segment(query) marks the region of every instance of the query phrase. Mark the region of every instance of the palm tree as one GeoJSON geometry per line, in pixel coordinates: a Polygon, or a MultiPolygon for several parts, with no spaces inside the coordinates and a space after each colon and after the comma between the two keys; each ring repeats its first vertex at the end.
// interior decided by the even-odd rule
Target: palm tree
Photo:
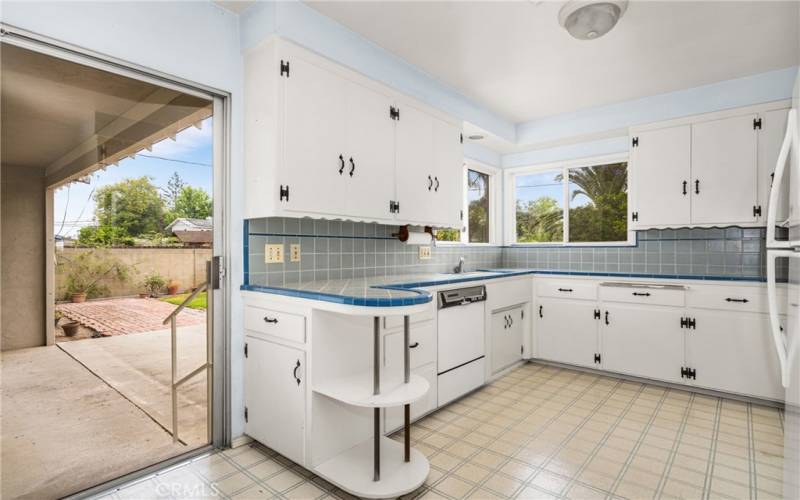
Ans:
{"type": "MultiPolygon", "coordinates": [[[[569,174],[569,181],[579,188],[572,191],[571,198],[574,199],[578,196],[584,195],[588,198],[595,204],[605,195],[612,195],[627,191],[627,163],[611,164],[580,168],[571,170],[569,174]]],[[[563,175],[559,174],[555,179],[559,181],[563,180],[563,175]]]]}

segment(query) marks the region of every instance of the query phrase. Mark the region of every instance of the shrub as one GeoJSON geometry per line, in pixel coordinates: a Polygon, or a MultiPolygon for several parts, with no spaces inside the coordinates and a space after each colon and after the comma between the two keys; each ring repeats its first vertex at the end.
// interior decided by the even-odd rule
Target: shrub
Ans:
{"type": "Polygon", "coordinates": [[[68,257],[62,253],[57,258],[57,266],[63,271],[65,278],[65,294],[69,296],[79,293],[86,293],[87,297],[92,298],[107,296],[109,292],[108,287],[104,281],[126,282],[130,279],[131,267],[107,253],[96,250],[87,250],[68,257]]]}

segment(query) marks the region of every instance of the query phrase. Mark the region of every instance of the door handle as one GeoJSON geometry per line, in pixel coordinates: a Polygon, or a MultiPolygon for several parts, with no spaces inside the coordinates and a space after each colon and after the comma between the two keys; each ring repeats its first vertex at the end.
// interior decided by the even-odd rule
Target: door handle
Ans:
{"type": "Polygon", "coordinates": [[[606,325],[610,325],[609,318],[609,312],[607,311],[605,311],[605,316],[604,321],[606,325]]]}
{"type": "Polygon", "coordinates": [[[298,359],[295,366],[294,367],[293,372],[293,376],[296,381],[298,386],[300,385],[301,381],[302,380],[298,377],[297,372],[301,365],[299,359],[298,359]]]}
{"type": "Polygon", "coordinates": [[[695,194],[699,194],[699,187],[700,183],[699,180],[695,180],[695,194]]]}
{"type": "Polygon", "coordinates": [[[267,323],[277,324],[278,323],[278,319],[276,318],[270,318],[267,316],[265,316],[263,320],[267,323]]]}
{"type": "Polygon", "coordinates": [[[350,177],[353,177],[355,169],[355,164],[353,158],[351,158],[353,157],[349,158],[349,163],[350,161],[351,167],[349,173],[350,177]]]}
{"type": "Polygon", "coordinates": [[[409,345],[409,349],[410,348],[412,349],[417,347],[419,346],[419,342],[414,342],[413,344],[409,345]]]}
{"type": "Polygon", "coordinates": [[[429,175],[428,174],[428,179],[429,183],[428,188],[429,192],[432,189],[433,183],[432,177],[429,175]]]}
{"type": "Polygon", "coordinates": [[[440,184],[438,178],[439,177],[434,177],[435,180],[435,184],[434,191],[438,192],[438,189],[440,184]]]}
{"type": "Polygon", "coordinates": [[[543,307],[544,306],[540,305],[539,310],[539,317],[542,318],[543,318],[543,307]]]}
{"type": "Polygon", "coordinates": [[[339,157],[340,163],[340,167],[338,171],[340,175],[342,175],[345,167],[345,162],[343,157],[344,156],[340,154],[339,157]]]}
{"type": "Polygon", "coordinates": [[[688,184],[686,180],[684,180],[682,184],[683,186],[682,193],[685,197],[687,194],[687,184],[688,184]]]}

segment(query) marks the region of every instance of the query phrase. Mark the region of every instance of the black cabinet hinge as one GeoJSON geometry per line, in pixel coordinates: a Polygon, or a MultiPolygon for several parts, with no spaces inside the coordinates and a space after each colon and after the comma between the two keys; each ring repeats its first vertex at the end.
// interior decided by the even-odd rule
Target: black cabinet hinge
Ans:
{"type": "Polygon", "coordinates": [[[696,319],[694,318],[685,317],[681,317],[680,322],[680,326],[681,328],[692,329],[696,329],[696,319]]]}
{"type": "Polygon", "coordinates": [[[521,310],[521,319],[524,319],[524,310],[521,310]]]}
{"type": "Polygon", "coordinates": [[[247,359],[248,355],[248,345],[246,342],[244,345],[244,355],[247,359]]]}
{"type": "Polygon", "coordinates": [[[520,352],[522,356],[524,353],[524,347],[522,344],[521,347],[520,352]]]}
{"type": "Polygon", "coordinates": [[[464,213],[462,209],[460,212],[460,220],[464,221],[463,220],[464,216],[464,213]]]}
{"type": "Polygon", "coordinates": [[[639,216],[638,211],[636,212],[632,212],[631,217],[632,215],[632,221],[638,221],[639,216]]]}
{"type": "Polygon", "coordinates": [[[632,147],[638,147],[639,145],[639,138],[637,137],[633,137],[632,140],[632,147]]]}
{"type": "Polygon", "coordinates": [[[280,75],[282,76],[286,76],[288,79],[290,72],[290,66],[289,61],[280,60],[280,75]]]}
{"type": "Polygon", "coordinates": [[[601,354],[597,353],[595,353],[594,356],[594,363],[597,364],[601,364],[601,354]]]}
{"type": "Polygon", "coordinates": [[[601,311],[598,309],[597,309],[593,311],[593,318],[599,320],[601,317],[601,311]]]}
{"type": "Polygon", "coordinates": [[[399,121],[400,117],[400,109],[393,106],[390,106],[390,111],[389,115],[391,120],[399,121]]]}
{"type": "Polygon", "coordinates": [[[248,409],[246,406],[244,409],[244,416],[245,422],[248,422],[248,409]]]}
{"type": "Polygon", "coordinates": [[[754,130],[758,130],[762,129],[762,119],[760,118],[755,118],[753,121],[753,128],[754,130]]]}
{"type": "Polygon", "coordinates": [[[464,144],[463,143],[463,134],[464,133],[460,134],[460,143],[464,144]]]}
{"type": "Polygon", "coordinates": [[[279,193],[280,197],[280,201],[289,201],[289,186],[280,185],[279,193]]]}
{"type": "Polygon", "coordinates": [[[685,367],[681,367],[681,378],[691,379],[696,380],[696,369],[685,367]]]}
{"type": "Polygon", "coordinates": [[[389,206],[390,213],[399,213],[400,209],[399,201],[395,201],[391,200],[390,199],[389,206]]]}
{"type": "Polygon", "coordinates": [[[753,206],[753,216],[756,217],[760,217],[762,214],[762,208],[759,204],[759,206],[753,206]]]}

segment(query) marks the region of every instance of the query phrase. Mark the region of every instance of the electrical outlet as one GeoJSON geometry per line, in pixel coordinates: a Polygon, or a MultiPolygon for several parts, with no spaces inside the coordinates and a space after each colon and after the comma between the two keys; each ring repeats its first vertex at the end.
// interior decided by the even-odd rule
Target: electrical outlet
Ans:
{"type": "Polygon", "coordinates": [[[290,261],[293,262],[300,262],[301,260],[301,245],[299,244],[291,244],[290,247],[290,261]]]}
{"type": "Polygon", "coordinates": [[[429,246],[420,246],[419,249],[419,259],[422,260],[427,260],[431,259],[431,247],[429,246]]]}
{"type": "Polygon", "coordinates": [[[284,263],[284,244],[265,244],[265,263],[269,264],[276,263],[284,263]]]}

